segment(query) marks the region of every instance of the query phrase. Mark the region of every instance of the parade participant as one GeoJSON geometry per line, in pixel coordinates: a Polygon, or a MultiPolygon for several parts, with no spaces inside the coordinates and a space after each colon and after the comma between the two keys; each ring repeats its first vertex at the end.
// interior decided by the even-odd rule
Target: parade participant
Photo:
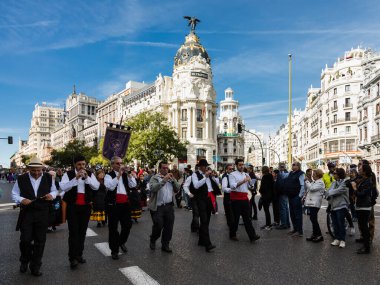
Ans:
{"type": "Polygon", "coordinates": [[[139,175],[138,186],[139,191],[140,189],[140,204],[143,211],[147,206],[147,185],[148,183],[145,178],[148,174],[147,172],[143,172],[145,173],[139,175]]]}
{"type": "Polygon", "coordinates": [[[252,180],[256,180],[255,184],[248,189],[251,191],[250,207],[251,206],[250,210],[251,212],[250,216],[252,217],[252,220],[257,220],[257,213],[258,215],[257,206],[255,201],[255,197],[257,194],[257,178],[254,171],[252,163],[247,166],[247,172],[252,180]],[[253,217],[252,214],[252,208],[253,210],[253,217]]]}
{"type": "Polygon", "coordinates": [[[211,213],[214,209],[214,206],[212,200],[213,192],[220,193],[219,187],[212,177],[211,178],[212,171],[206,169],[209,165],[206,159],[200,159],[198,165],[198,171],[192,174],[192,184],[190,187],[191,192],[193,192],[195,201],[197,205],[200,220],[199,237],[198,246],[204,246],[207,252],[212,251],[215,247],[210,240],[209,229],[209,225],[211,213]]]}
{"type": "Polygon", "coordinates": [[[108,218],[109,240],[109,247],[111,251],[111,257],[115,260],[119,259],[119,247],[125,254],[127,251],[125,244],[127,242],[132,225],[131,216],[131,207],[129,201],[129,196],[132,189],[136,188],[137,184],[135,177],[132,174],[131,168],[122,166],[122,158],[115,156],[111,158],[111,163],[112,171],[105,176],[105,185],[108,191],[107,194],[107,210],[108,218]],[[121,230],[119,234],[118,230],[118,223],[120,222],[121,230]]]}
{"type": "Polygon", "coordinates": [[[149,182],[151,193],[149,207],[153,223],[151,236],[150,237],[150,247],[153,251],[156,247],[156,240],[161,236],[162,251],[169,253],[173,252],[169,246],[172,236],[174,221],[174,208],[173,195],[180,190],[180,186],[178,182],[175,178],[172,173],[169,173],[168,163],[165,161],[161,161],[158,167],[159,173],[153,176],[149,182]]]}
{"type": "Polygon", "coordinates": [[[66,203],[66,216],[68,224],[69,234],[68,242],[69,246],[69,251],[68,255],[71,269],[75,269],[78,265],[78,263],[84,264],[86,261],[83,257],[84,244],[89,220],[91,212],[92,190],[98,190],[100,185],[95,176],[89,171],[85,170],[86,164],[85,157],[81,155],[77,155],[74,159],[74,169],[67,172],[63,175],[60,185],[61,190],[65,192],[63,199],[66,203]]]}
{"type": "Polygon", "coordinates": [[[251,242],[258,240],[260,236],[256,234],[255,230],[253,227],[252,222],[250,218],[250,207],[248,197],[249,187],[254,185],[255,181],[256,180],[252,180],[248,174],[243,172],[244,166],[244,159],[236,159],[235,164],[237,170],[230,174],[230,182],[231,192],[230,196],[231,202],[231,207],[233,212],[234,220],[233,226],[230,229],[230,239],[235,241],[239,241],[236,235],[238,228],[240,216],[242,216],[245,228],[251,242]]]}
{"type": "Polygon", "coordinates": [[[20,229],[20,249],[21,253],[20,262],[20,273],[26,273],[28,265],[32,275],[37,276],[42,276],[40,269],[46,238],[46,232],[48,227],[49,211],[49,205],[52,200],[56,198],[57,192],[55,184],[52,181],[51,175],[47,173],[43,173],[43,166],[39,158],[35,157],[30,160],[28,167],[29,172],[19,176],[12,190],[12,199],[17,203],[21,203],[20,213],[16,230],[20,229]]]}
{"type": "Polygon", "coordinates": [[[105,202],[107,192],[106,188],[104,184],[105,173],[104,170],[100,169],[96,172],[96,178],[99,182],[100,183],[99,190],[95,191],[92,192],[93,197],[92,212],[90,218],[91,221],[96,221],[97,223],[97,227],[101,227],[101,226],[106,224],[105,202]]]}
{"type": "Polygon", "coordinates": [[[233,212],[232,214],[230,195],[231,189],[229,179],[229,175],[233,172],[234,168],[232,164],[228,164],[225,168],[225,172],[222,177],[222,184],[223,200],[223,204],[226,218],[228,227],[230,228],[233,224],[234,219],[233,218],[233,212]]]}
{"type": "Polygon", "coordinates": [[[331,217],[334,230],[335,240],[330,244],[334,246],[338,246],[341,248],[345,248],[346,244],[345,243],[346,230],[345,225],[345,218],[346,214],[349,204],[349,190],[346,181],[349,179],[346,179],[345,170],[342,168],[336,168],[333,173],[334,177],[334,180],[326,194],[327,199],[329,203],[331,210],[331,217]]]}
{"type": "Polygon", "coordinates": [[[311,181],[306,179],[305,183],[306,191],[305,206],[309,207],[310,215],[310,220],[312,224],[313,230],[312,235],[306,239],[307,241],[318,242],[323,241],[323,237],[318,221],[318,213],[321,207],[322,201],[323,196],[325,191],[325,186],[322,180],[323,174],[323,170],[317,169],[312,172],[312,176],[313,180],[311,181]]]}

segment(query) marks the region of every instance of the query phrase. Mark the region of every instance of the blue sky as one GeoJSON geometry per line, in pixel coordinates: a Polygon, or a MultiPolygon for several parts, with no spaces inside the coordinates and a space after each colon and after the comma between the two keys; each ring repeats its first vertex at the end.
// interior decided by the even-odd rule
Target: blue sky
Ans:
{"type": "Polygon", "coordinates": [[[293,53],[293,95],[295,107],[304,108],[307,90],[310,85],[319,86],[320,71],[326,64],[330,65],[347,50],[359,45],[380,51],[380,6],[376,0],[317,1],[263,0],[243,1],[202,0],[177,1],[112,0],[106,1],[48,1],[2,0],[0,4],[0,99],[0,137],[14,136],[15,145],[10,146],[1,140],[0,164],[7,165],[10,157],[17,149],[17,138],[27,139],[31,116],[35,103],[44,101],[61,104],[71,92],[73,84],[77,85],[77,90],[100,99],[121,90],[128,80],[153,82],[158,74],[171,75],[174,56],[188,31],[183,15],[197,16],[201,21],[196,30],[212,60],[215,88],[220,101],[224,96],[224,89],[230,87],[235,90],[235,98],[241,102],[241,113],[248,127],[268,133],[274,133],[282,122],[286,121],[288,88],[288,53],[293,53]]]}

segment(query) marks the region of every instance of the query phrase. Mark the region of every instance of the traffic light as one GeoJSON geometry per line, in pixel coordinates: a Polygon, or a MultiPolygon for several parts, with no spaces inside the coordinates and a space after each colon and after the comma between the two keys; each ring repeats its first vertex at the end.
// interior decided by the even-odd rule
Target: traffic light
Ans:
{"type": "Polygon", "coordinates": [[[13,144],[13,137],[12,136],[8,136],[8,144],[13,144]]]}
{"type": "Polygon", "coordinates": [[[238,126],[238,133],[241,134],[243,130],[242,128],[242,124],[238,123],[237,128],[238,126]]]}

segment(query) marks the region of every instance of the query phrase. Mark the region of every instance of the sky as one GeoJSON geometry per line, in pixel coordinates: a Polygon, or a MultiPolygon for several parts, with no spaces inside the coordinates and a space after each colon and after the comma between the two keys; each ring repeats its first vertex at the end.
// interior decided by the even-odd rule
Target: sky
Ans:
{"type": "Polygon", "coordinates": [[[240,112],[247,127],[269,134],[274,134],[287,117],[288,79],[288,53],[293,54],[293,107],[304,109],[307,91],[310,86],[319,87],[321,71],[326,65],[330,66],[346,51],[359,46],[380,51],[380,6],[376,0],[316,1],[292,0],[243,0],[227,1],[221,0],[157,1],[135,0],[106,0],[78,1],[1,0],[0,5],[0,83],[0,137],[14,136],[14,145],[8,145],[6,140],[0,140],[0,165],[9,166],[9,157],[18,150],[17,139],[27,140],[32,112],[36,103],[48,102],[63,105],[75,83],[77,91],[103,100],[108,96],[123,89],[128,80],[153,82],[158,74],[171,76],[174,56],[189,31],[184,15],[197,16],[201,21],[197,27],[197,33],[210,56],[218,102],[224,98],[224,91],[228,86],[234,90],[236,99],[240,102],[240,112]]]}

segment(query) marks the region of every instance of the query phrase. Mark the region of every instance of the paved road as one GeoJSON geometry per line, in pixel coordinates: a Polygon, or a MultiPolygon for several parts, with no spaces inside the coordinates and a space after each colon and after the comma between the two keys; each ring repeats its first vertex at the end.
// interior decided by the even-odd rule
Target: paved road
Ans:
{"type": "MultiPolygon", "coordinates": [[[[127,244],[129,252],[115,261],[98,249],[107,241],[108,228],[96,228],[95,222],[90,222],[91,236],[87,236],[84,255],[88,262],[75,271],[70,270],[67,258],[67,240],[68,234],[66,225],[59,227],[57,232],[48,234],[42,268],[44,275],[38,278],[18,272],[19,262],[19,254],[18,245],[19,233],[14,230],[18,212],[1,206],[0,215],[0,284],[113,284],[250,284],[342,284],[380,284],[379,270],[380,254],[380,238],[378,229],[371,256],[359,256],[354,253],[357,248],[353,237],[348,237],[346,249],[333,248],[329,243],[330,239],[327,235],[324,243],[317,244],[307,243],[304,238],[294,238],[287,236],[285,231],[259,231],[262,238],[254,244],[250,244],[243,227],[239,227],[239,242],[233,242],[228,239],[228,231],[221,208],[219,215],[212,216],[210,228],[211,238],[218,248],[212,253],[206,253],[203,248],[197,246],[197,235],[190,233],[190,225],[191,213],[182,209],[176,209],[176,218],[172,245],[174,254],[165,254],[158,249],[152,252],[148,246],[149,236],[151,228],[151,221],[148,213],[144,212],[139,224],[134,224],[127,244]],[[133,281],[127,278],[128,272],[140,279],[133,281]],[[151,277],[150,283],[147,274],[151,277]]],[[[304,216],[305,236],[310,234],[311,228],[308,218],[304,216]]],[[[256,229],[264,222],[264,214],[260,212],[259,221],[253,223],[256,229]]],[[[323,209],[320,216],[321,226],[325,232],[325,217],[323,209]]],[[[0,187],[6,192],[10,190],[10,185],[0,183],[0,187]]],[[[8,203],[3,194],[0,203],[8,203]]],[[[380,230],[380,222],[375,224],[380,230]]]]}

